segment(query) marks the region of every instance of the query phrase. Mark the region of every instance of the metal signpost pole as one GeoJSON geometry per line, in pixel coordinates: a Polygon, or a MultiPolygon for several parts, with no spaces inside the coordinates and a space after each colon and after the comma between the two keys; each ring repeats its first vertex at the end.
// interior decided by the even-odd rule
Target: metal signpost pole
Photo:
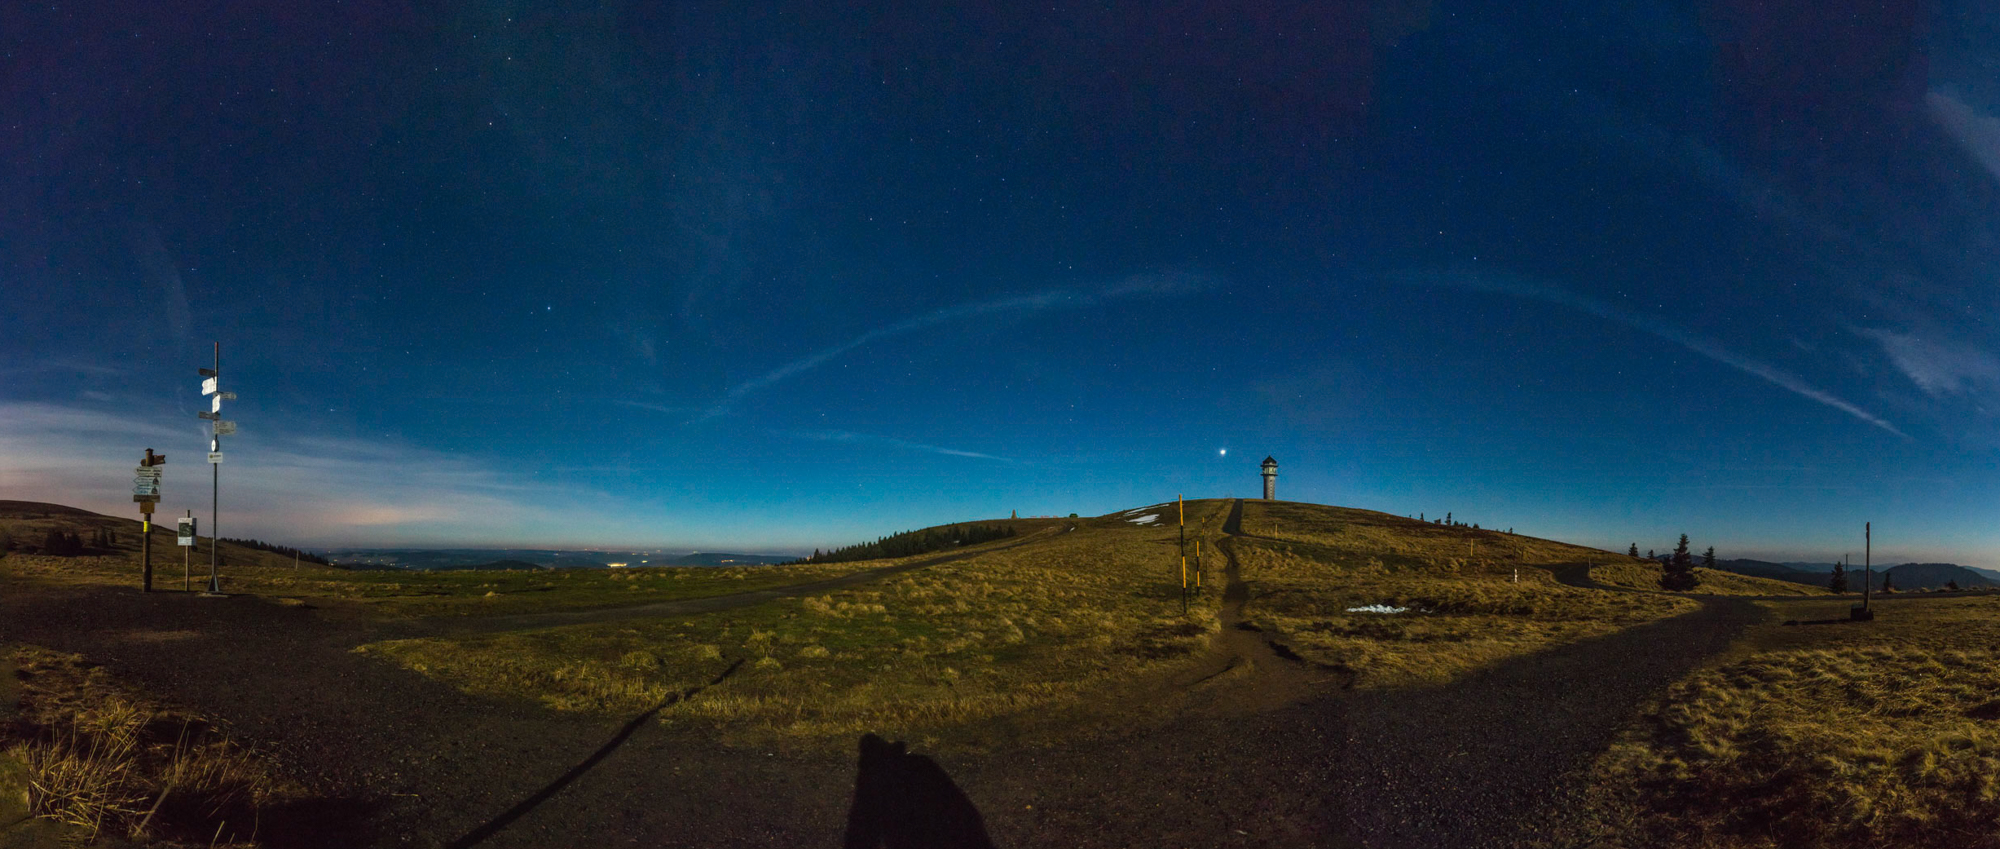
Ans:
{"type": "Polygon", "coordinates": [[[219,438],[236,432],[236,423],[220,419],[223,400],[235,400],[235,393],[222,391],[219,386],[219,341],[214,346],[213,368],[198,369],[203,380],[203,395],[211,397],[211,410],[197,414],[201,418],[211,422],[212,432],[210,451],[207,458],[212,470],[211,527],[211,573],[208,594],[220,596],[219,569],[219,466],[224,460],[219,438]]]}
{"type": "Polygon", "coordinates": [[[191,554],[197,538],[195,522],[190,508],[180,523],[177,542],[184,552],[184,592],[191,592],[191,554]]]}

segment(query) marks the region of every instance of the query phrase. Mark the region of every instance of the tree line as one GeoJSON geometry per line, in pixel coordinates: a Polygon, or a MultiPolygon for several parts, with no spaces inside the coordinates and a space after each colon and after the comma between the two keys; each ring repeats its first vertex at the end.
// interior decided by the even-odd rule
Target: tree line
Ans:
{"type": "Polygon", "coordinates": [[[267,543],[261,540],[228,538],[223,538],[223,541],[247,548],[274,553],[290,557],[295,557],[300,561],[325,566],[331,565],[325,558],[294,548],[267,543]]]}
{"type": "MultiPolygon", "coordinates": [[[[1648,550],[1645,556],[1647,560],[1655,560],[1661,564],[1662,572],[1659,582],[1661,588],[1670,591],[1690,591],[1700,584],[1700,575],[1694,571],[1695,565],[1688,536],[1681,533],[1676,549],[1669,556],[1657,556],[1653,550],[1648,550]]],[[[1701,566],[1712,570],[1716,568],[1715,548],[1710,545],[1702,555],[1701,566]]],[[[1628,555],[1635,558],[1640,556],[1635,541],[1628,551],[1628,555]]]]}
{"type": "Polygon", "coordinates": [[[948,527],[903,532],[872,541],[826,551],[815,549],[814,554],[791,563],[828,563],[906,557],[1016,536],[1016,530],[1010,526],[957,525],[948,527]]]}

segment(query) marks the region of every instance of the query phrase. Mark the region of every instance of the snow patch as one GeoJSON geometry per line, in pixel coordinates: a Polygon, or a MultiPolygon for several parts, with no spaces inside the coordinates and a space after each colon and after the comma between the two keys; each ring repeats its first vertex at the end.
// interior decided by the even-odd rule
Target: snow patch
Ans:
{"type": "Polygon", "coordinates": [[[1149,524],[1158,519],[1158,514],[1149,514],[1126,520],[1134,524],[1149,524]]]}
{"type": "Polygon", "coordinates": [[[1363,606],[1347,608],[1345,612],[1357,613],[1398,614],[1408,612],[1409,608],[1405,607],[1394,607],[1383,604],[1376,604],[1363,606]]]}

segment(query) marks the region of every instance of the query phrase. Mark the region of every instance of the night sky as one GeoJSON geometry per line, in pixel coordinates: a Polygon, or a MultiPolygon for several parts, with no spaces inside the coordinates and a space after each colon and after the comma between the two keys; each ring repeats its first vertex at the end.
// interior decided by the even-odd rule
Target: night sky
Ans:
{"type": "Polygon", "coordinates": [[[1110,512],[1174,497],[1255,496],[1258,460],[1275,454],[1284,498],[1458,519],[1605,547],[1668,548],[1683,531],[1727,557],[1859,559],[1863,521],[1875,522],[1877,559],[2000,565],[2000,286],[2000,7],[1976,0],[1290,4],[568,3],[6,3],[0,21],[0,494],[130,515],[128,469],[147,446],[168,454],[163,511],[208,513],[199,376],[217,340],[240,437],[225,440],[221,531],[297,544],[555,546],[798,551],[936,523],[995,516],[1110,512]]]}

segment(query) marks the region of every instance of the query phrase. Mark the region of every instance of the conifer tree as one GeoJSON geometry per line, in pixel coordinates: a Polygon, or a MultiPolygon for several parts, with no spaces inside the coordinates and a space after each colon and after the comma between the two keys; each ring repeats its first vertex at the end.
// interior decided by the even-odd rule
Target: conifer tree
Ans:
{"type": "Polygon", "coordinates": [[[1702,567],[1712,570],[1716,568],[1716,560],[1714,547],[1710,546],[1706,550],[1703,556],[1702,567]]]}
{"type": "Polygon", "coordinates": [[[1699,578],[1693,571],[1693,559],[1689,549],[1687,536],[1682,534],[1676,549],[1663,567],[1660,582],[1662,588],[1671,591],[1685,591],[1693,589],[1699,582],[1699,578]]]}
{"type": "Polygon", "coordinates": [[[1848,581],[1844,563],[1835,562],[1829,581],[1829,588],[1832,592],[1843,594],[1848,591],[1848,581]]]}
{"type": "Polygon", "coordinates": [[[1636,545],[1636,542],[1631,544],[1628,554],[1631,557],[1635,558],[1639,557],[1639,552],[1636,545]]]}
{"type": "Polygon", "coordinates": [[[1948,579],[1945,589],[1949,591],[1958,591],[1960,588],[1956,583],[1955,579],[1948,579]]]}
{"type": "Polygon", "coordinates": [[[1894,592],[1891,573],[1885,570],[1884,575],[1882,591],[1885,593],[1894,592]]]}

